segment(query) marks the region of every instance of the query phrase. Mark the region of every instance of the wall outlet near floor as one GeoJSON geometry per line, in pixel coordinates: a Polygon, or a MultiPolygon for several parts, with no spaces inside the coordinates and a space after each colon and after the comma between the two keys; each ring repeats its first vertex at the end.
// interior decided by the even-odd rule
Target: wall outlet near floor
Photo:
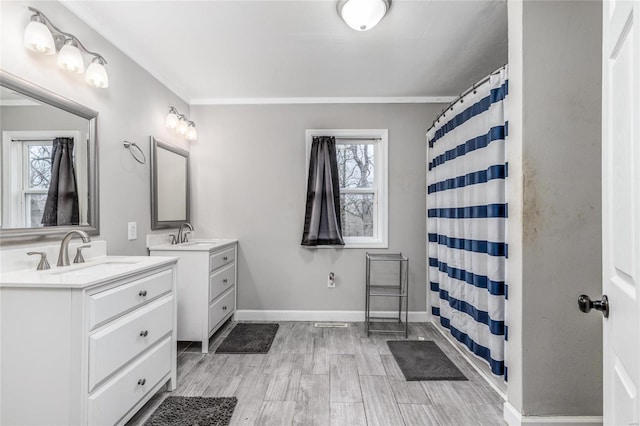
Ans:
{"type": "Polygon", "coordinates": [[[328,288],[335,288],[335,274],[332,272],[330,272],[328,278],[328,283],[327,281],[328,288]]]}
{"type": "Polygon", "coordinates": [[[137,223],[135,222],[128,222],[128,240],[136,240],[137,238],[137,223]]]}

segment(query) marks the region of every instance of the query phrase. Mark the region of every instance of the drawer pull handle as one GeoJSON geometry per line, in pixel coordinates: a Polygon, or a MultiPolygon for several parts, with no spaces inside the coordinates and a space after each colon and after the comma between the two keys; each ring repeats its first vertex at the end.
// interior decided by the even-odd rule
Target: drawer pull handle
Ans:
{"type": "Polygon", "coordinates": [[[142,290],[139,292],[139,296],[143,297],[147,296],[147,292],[146,290],[142,290]]]}
{"type": "Polygon", "coordinates": [[[145,385],[146,381],[147,380],[143,378],[138,380],[138,385],[142,386],[145,385]]]}
{"type": "Polygon", "coordinates": [[[222,308],[223,310],[227,310],[227,306],[223,306],[222,308]]]}
{"type": "Polygon", "coordinates": [[[140,332],[140,336],[143,337],[147,337],[148,335],[148,330],[144,330],[140,332]]]}
{"type": "Polygon", "coordinates": [[[225,255],[223,258],[223,261],[227,261],[228,259],[227,255],[226,257],[225,255]]]}
{"type": "Polygon", "coordinates": [[[226,277],[224,280],[223,278],[223,283],[225,283],[225,285],[228,281],[228,280],[226,277]]]}

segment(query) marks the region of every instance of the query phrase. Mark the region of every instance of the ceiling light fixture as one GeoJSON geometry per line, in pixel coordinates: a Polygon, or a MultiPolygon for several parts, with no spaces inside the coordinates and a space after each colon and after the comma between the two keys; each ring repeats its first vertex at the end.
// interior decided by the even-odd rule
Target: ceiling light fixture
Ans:
{"type": "Polygon", "coordinates": [[[339,0],[337,4],[337,10],[338,14],[345,22],[351,28],[358,31],[366,31],[378,24],[388,11],[391,5],[391,0],[339,0]]]}
{"type": "Polygon", "coordinates": [[[47,55],[52,55],[58,52],[57,64],[64,70],[75,73],[84,73],[84,62],[82,53],[92,56],[92,62],[87,69],[85,76],[85,81],[92,86],[99,88],[108,88],[108,76],[105,68],[106,60],[100,54],[87,50],[79,39],[72,34],[61,31],[40,11],[32,7],[27,7],[33,14],[25,30],[23,44],[28,50],[47,55]]]}
{"type": "Polygon", "coordinates": [[[197,132],[195,127],[195,123],[189,119],[186,115],[179,113],[176,107],[170,106],[169,112],[166,117],[165,122],[166,127],[173,130],[178,134],[185,137],[188,141],[193,141],[197,140],[197,132]]]}

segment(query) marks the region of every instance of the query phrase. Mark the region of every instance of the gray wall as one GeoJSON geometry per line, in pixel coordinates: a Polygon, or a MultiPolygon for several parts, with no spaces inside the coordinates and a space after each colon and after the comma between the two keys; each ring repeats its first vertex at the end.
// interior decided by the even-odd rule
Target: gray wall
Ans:
{"type": "Polygon", "coordinates": [[[0,106],[0,132],[5,131],[48,130],[75,130],[80,131],[81,137],[85,138],[88,131],[88,120],[59,109],[53,107],[49,105],[44,104],[36,106],[0,106]]]}
{"type": "Polygon", "coordinates": [[[509,401],[525,415],[541,416],[558,415],[602,415],[602,385],[601,316],[597,314],[584,315],[577,308],[576,297],[583,292],[597,297],[601,294],[601,82],[601,3],[589,1],[538,1],[522,3],[522,40],[511,40],[515,49],[522,42],[522,66],[511,78],[516,81],[516,100],[521,101],[522,117],[509,125],[521,126],[511,143],[521,143],[521,159],[510,158],[510,178],[521,185],[522,221],[521,247],[510,245],[510,261],[513,254],[520,259],[520,280],[510,281],[509,305],[513,298],[520,298],[521,311],[509,309],[510,335],[519,334],[520,347],[509,341],[510,363],[522,363],[509,372],[509,401]],[[522,161],[514,170],[511,166],[512,160],[522,161]]]}
{"type": "Polygon", "coordinates": [[[100,197],[100,239],[108,240],[108,254],[121,254],[142,255],[146,254],[144,235],[150,232],[150,180],[149,161],[145,166],[136,163],[121,143],[126,140],[140,144],[149,159],[149,136],[153,135],[184,148],[188,147],[183,140],[164,128],[164,121],[170,105],[176,106],[180,111],[188,114],[188,105],[129,58],[90,28],[58,2],[32,2],[28,4],[41,10],[60,28],[77,36],[87,48],[98,52],[106,58],[110,87],[106,89],[96,89],[87,85],[82,74],[69,74],[56,66],[56,56],[41,56],[23,48],[23,34],[31,14],[27,9],[27,3],[20,1],[0,1],[1,45],[0,68],[99,112],[98,125],[100,197]],[[138,240],[127,241],[127,225],[128,221],[136,221],[138,225],[138,240]]]}
{"type": "Polygon", "coordinates": [[[234,237],[239,239],[239,309],[276,310],[364,310],[365,249],[307,249],[300,246],[305,212],[306,186],[305,129],[320,128],[389,128],[389,251],[400,251],[410,259],[411,310],[424,311],[426,258],[425,241],[425,169],[426,159],[425,134],[442,105],[403,104],[399,105],[282,105],[260,106],[192,106],[192,112],[202,138],[192,145],[193,173],[193,220],[198,234],[213,237],[234,237]],[[331,270],[336,274],[337,284],[335,289],[326,288],[327,275],[331,270]]]}

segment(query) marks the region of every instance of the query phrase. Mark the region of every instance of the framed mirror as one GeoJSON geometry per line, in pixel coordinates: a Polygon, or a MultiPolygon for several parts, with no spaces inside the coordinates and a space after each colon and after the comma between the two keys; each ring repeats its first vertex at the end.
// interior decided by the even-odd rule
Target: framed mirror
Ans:
{"type": "Polygon", "coordinates": [[[151,166],[151,178],[152,194],[151,201],[152,229],[172,228],[179,227],[182,223],[190,221],[189,151],[163,142],[151,136],[152,151],[151,166]]]}
{"type": "Polygon", "coordinates": [[[0,70],[0,136],[1,140],[0,161],[2,168],[0,175],[0,243],[34,240],[62,235],[72,229],[81,229],[93,236],[99,234],[97,131],[97,112],[6,72],[0,70]]]}

